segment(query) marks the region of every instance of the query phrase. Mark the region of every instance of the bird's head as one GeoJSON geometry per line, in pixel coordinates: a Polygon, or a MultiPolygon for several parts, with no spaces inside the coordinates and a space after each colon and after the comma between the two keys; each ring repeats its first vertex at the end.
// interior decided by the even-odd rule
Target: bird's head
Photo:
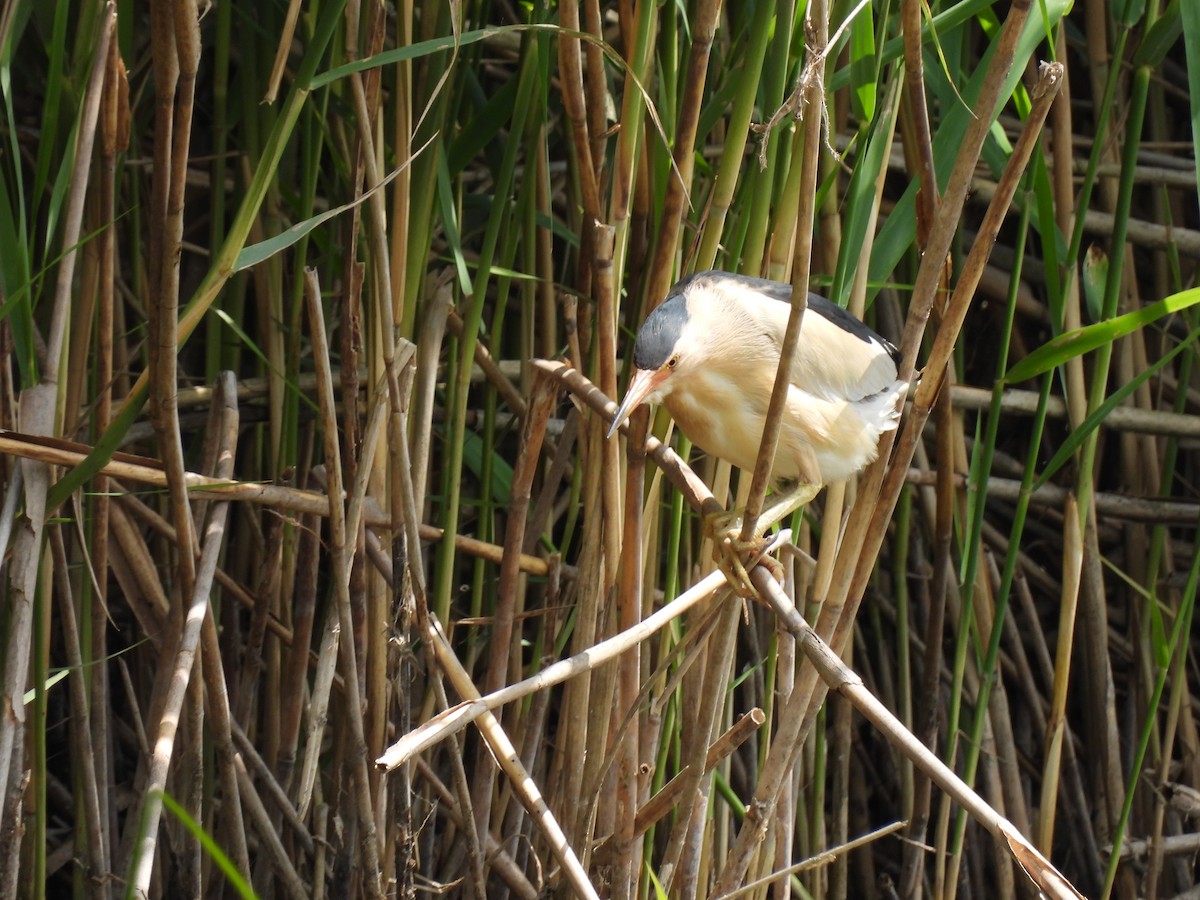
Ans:
{"type": "Polygon", "coordinates": [[[694,317],[689,314],[688,304],[684,294],[674,294],[653,310],[640,328],[635,344],[633,358],[635,368],[632,380],[608,434],[610,438],[636,407],[643,403],[659,403],[671,392],[680,373],[687,371],[694,362],[697,339],[694,317]]]}

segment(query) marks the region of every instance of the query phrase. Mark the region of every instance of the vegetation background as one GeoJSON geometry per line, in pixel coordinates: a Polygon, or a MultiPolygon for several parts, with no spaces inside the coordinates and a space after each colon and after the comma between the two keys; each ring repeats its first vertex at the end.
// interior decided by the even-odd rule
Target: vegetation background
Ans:
{"type": "MultiPolygon", "coordinates": [[[[1200,18],[1185,0],[770,2],[473,2],[10,0],[0,8],[0,425],[3,702],[0,706],[0,896],[36,897],[537,895],[705,896],[747,885],[753,897],[1031,897],[1033,889],[997,832],[1000,813],[1088,897],[1194,897],[1200,880],[1200,638],[1192,623],[1200,568],[1196,263],[1199,256],[1200,18]],[[793,523],[787,591],[862,681],[813,667],[814,644],[781,602],[744,605],[713,578],[700,520],[687,509],[706,490],[616,442],[580,385],[530,361],[564,358],[612,399],[621,388],[632,330],[678,276],[710,266],[810,285],[869,319],[923,374],[891,453],[854,487],[830,489],[793,523]],[[984,798],[969,817],[895,725],[858,715],[872,695],[984,798]],[[542,676],[490,712],[426,727],[378,766],[387,749],[457,701],[542,676]],[[621,654],[549,668],[644,619],[699,582],[621,654]]],[[[719,503],[747,501],[750,478],[693,458],[719,503]]]]}

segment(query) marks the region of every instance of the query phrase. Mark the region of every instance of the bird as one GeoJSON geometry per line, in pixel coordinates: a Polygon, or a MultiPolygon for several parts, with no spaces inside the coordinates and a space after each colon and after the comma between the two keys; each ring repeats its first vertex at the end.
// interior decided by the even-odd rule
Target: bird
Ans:
{"type": "MultiPolygon", "coordinates": [[[[634,345],[632,378],[607,435],[611,437],[635,408],[644,403],[664,405],[680,430],[696,447],[743,470],[754,470],[790,314],[792,285],[734,273],[713,270],[696,273],[676,283],[640,326],[634,345]]],[[[837,304],[810,292],[792,370],[778,447],[771,475],[775,485],[793,484],[782,513],[772,507],[776,521],[813,498],[822,486],[849,480],[877,457],[880,435],[897,428],[907,383],[898,377],[899,352],[891,343],[837,304]]],[[[763,528],[772,524],[764,512],[763,528]]]]}

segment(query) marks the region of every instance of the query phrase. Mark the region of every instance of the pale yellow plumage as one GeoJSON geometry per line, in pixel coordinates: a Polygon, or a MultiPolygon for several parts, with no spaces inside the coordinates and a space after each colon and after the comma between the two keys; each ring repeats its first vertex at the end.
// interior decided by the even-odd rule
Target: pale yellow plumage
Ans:
{"type": "MultiPolygon", "coordinates": [[[[663,403],[685,435],[700,448],[746,470],[754,467],[790,310],[788,285],[717,272],[705,272],[681,282],[642,327],[635,350],[636,374],[617,420],[621,421],[638,402],[663,403]]],[[[856,319],[814,294],[804,318],[772,477],[821,484],[847,480],[875,458],[880,434],[897,427],[897,402],[907,386],[898,380],[894,348],[856,319]]]]}

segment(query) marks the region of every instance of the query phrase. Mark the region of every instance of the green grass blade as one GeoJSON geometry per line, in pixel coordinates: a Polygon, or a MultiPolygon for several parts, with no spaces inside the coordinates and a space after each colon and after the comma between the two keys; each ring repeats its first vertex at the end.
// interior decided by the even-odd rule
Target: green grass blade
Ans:
{"type": "Polygon", "coordinates": [[[244,900],[257,900],[258,896],[250,885],[241,875],[232,861],[211,836],[186,810],[166,792],[162,792],[160,796],[163,804],[183,825],[186,830],[194,837],[225,876],[230,884],[244,900]]]}
{"type": "Polygon", "coordinates": [[[388,185],[428,148],[436,137],[436,132],[402,165],[394,170],[377,184],[352,201],[297,223],[283,232],[268,239],[246,247],[237,256],[233,265],[233,271],[238,272],[250,268],[267,260],[298,242],[324,223],[361,204],[388,185]]]}
{"type": "Polygon", "coordinates": [[[1107,345],[1167,315],[1180,311],[1200,302],[1200,288],[1193,288],[1169,296],[1143,308],[1106,321],[1082,327],[1053,339],[1040,347],[1009,369],[1003,380],[1006,384],[1014,384],[1033,378],[1058,366],[1075,357],[1107,345]]]}
{"type": "Polygon", "coordinates": [[[1099,427],[1110,412],[1126,400],[1140,385],[1161,371],[1164,367],[1184,350],[1189,348],[1200,335],[1200,328],[1191,332],[1185,340],[1167,354],[1155,360],[1108,396],[1068,437],[1060,447],[1037,480],[1033,489],[1041,488],[1063,466],[1074,456],[1092,431],[1099,427]]]}

